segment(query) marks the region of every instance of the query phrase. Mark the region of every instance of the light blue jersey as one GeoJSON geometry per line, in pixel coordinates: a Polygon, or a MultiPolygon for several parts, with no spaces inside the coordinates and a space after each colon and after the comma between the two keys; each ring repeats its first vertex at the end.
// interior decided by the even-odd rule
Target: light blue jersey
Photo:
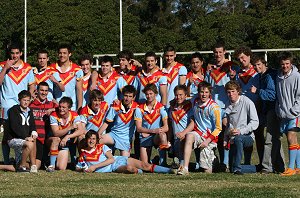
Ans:
{"type": "Polygon", "coordinates": [[[247,70],[241,70],[239,74],[238,75],[238,82],[240,83],[242,90],[242,95],[244,95],[251,99],[254,103],[256,103],[259,97],[258,94],[252,93],[250,91],[251,87],[254,86],[258,89],[260,88],[259,81],[260,81],[259,76],[255,69],[254,70],[253,66],[249,66],[251,67],[247,70]]]}

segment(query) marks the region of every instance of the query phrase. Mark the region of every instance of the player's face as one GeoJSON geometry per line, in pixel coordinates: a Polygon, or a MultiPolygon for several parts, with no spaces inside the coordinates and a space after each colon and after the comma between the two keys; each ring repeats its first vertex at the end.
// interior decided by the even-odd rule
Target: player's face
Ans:
{"type": "Polygon", "coordinates": [[[215,48],[213,52],[214,54],[214,56],[217,62],[220,62],[224,60],[225,58],[225,54],[226,52],[223,47],[219,47],[221,48],[215,48]]]}
{"type": "Polygon", "coordinates": [[[157,59],[156,61],[155,57],[151,56],[147,57],[146,58],[146,65],[148,70],[153,70],[151,69],[155,68],[155,67],[157,63],[157,59]]]}
{"type": "Polygon", "coordinates": [[[39,89],[37,91],[37,97],[38,97],[40,101],[45,101],[47,97],[49,91],[49,87],[47,86],[39,86],[39,89]]]}
{"type": "Polygon", "coordinates": [[[96,98],[92,100],[91,103],[91,109],[96,112],[97,111],[100,109],[100,105],[102,101],[100,98],[96,98]]]}
{"type": "Polygon", "coordinates": [[[102,62],[101,65],[101,69],[102,73],[104,76],[110,73],[112,69],[112,66],[110,62],[102,62]]]}
{"type": "Polygon", "coordinates": [[[29,106],[30,102],[30,97],[25,97],[21,99],[20,100],[20,105],[22,109],[25,109],[29,106]]]}
{"type": "Polygon", "coordinates": [[[88,148],[92,149],[93,147],[94,149],[97,143],[97,140],[96,135],[92,134],[94,135],[90,135],[92,136],[87,139],[87,144],[88,148]]]}
{"type": "Polygon", "coordinates": [[[119,63],[121,71],[122,70],[126,69],[130,64],[128,60],[125,58],[119,58],[119,63]]]}
{"type": "Polygon", "coordinates": [[[169,51],[164,54],[165,61],[166,59],[167,64],[170,64],[174,62],[176,57],[176,55],[175,51],[169,51]]]}
{"type": "Polygon", "coordinates": [[[177,90],[175,94],[175,99],[178,105],[181,105],[186,99],[186,95],[184,91],[182,90],[177,90]]]}
{"type": "Polygon", "coordinates": [[[67,63],[65,62],[69,61],[69,59],[71,55],[71,52],[70,54],[67,48],[62,48],[60,49],[59,50],[59,61],[62,63],[67,63]]]}
{"type": "Polygon", "coordinates": [[[191,65],[192,67],[191,68],[193,72],[199,72],[202,67],[203,63],[203,61],[202,61],[198,58],[193,58],[191,61],[191,65]]]}
{"type": "Polygon", "coordinates": [[[230,101],[230,102],[235,103],[239,98],[239,92],[235,89],[231,90],[227,90],[227,94],[230,101]]]}
{"type": "Polygon", "coordinates": [[[81,64],[81,69],[82,69],[85,75],[89,73],[90,73],[91,69],[91,64],[89,60],[83,60],[82,62],[81,60],[80,66],[81,64]]]}
{"type": "Polygon", "coordinates": [[[207,87],[203,87],[201,89],[200,88],[199,97],[202,103],[204,103],[208,101],[210,99],[211,95],[211,94],[208,88],[207,87]]]}
{"type": "Polygon", "coordinates": [[[125,106],[129,106],[134,100],[135,98],[133,93],[130,93],[126,92],[125,94],[124,92],[123,100],[124,101],[122,101],[125,106]]]}
{"type": "Polygon", "coordinates": [[[156,99],[156,95],[152,90],[148,90],[148,92],[147,90],[145,94],[147,102],[149,102],[149,103],[154,101],[156,99]]]}
{"type": "Polygon", "coordinates": [[[288,74],[291,70],[292,68],[292,64],[290,60],[282,60],[281,63],[281,68],[284,75],[288,74]]]}
{"type": "Polygon", "coordinates": [[[39,53],[38,56],[38,66],[41,68],[46,68],[48,64],[49,58],[47,54],[45,53],[39,53]]]}
{"type": "Polygon", "coordinates": [[[255,68],[258,73],[264,73],[266,70],[266,65],[264,64],[259,60],[260,61],[257,61],[254,65],[255,68]]]}
{"type": "Polygon", "coordinates": [[[68,107],[68,103],[59,103],[59,112],[60,116],[63,116],[68,115],[68,114],[70,110],[69,105],[68,107]]]}
{"type": "Polygon", "coordinates": [[[250,56],[248,56],[243,53],[241,53],[238,57],[239,60],[243,67],[248,67],[250,64],[250,56]]]}
{"type": "Polygon", "coordinates": [[[15,62],[15,63],[19,61],[21,59],[22,53],[19,49],[11,49],[10,54],[11,61],[12,60],[16,61],[15,62]]]}

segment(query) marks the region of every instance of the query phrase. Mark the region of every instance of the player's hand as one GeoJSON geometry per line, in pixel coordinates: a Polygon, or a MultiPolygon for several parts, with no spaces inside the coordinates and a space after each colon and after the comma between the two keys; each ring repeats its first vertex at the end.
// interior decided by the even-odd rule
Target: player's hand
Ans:
{"type": "Polygon", "coordinates": [[[68,138],[66,135],[60,142],[60,146],[63,147],[65,147],[68,140],[68,138]]]}
{"type": "Polygon", "coordinates": [[[185,138],[185,134],[182,132],[178,132],[180,133],[176,133],[176,137],[180,139],[181,140],[183,140],[185,138]]]}
{"type": "Polygon", "coordinates": [[[116,99],[114,100],[113,101],[113,105],[119,105],[120,104],[120,100],[116,99]]]}
{"type": "Polygon", "coordinates": [[[47,109],[46,111],[46,115],[50,116],[49,115],[54,111],[55,111],[55,108],[51,108],[53,109],[47,109]]]}
{"type": "Polygon", "coordinates": [[[228,142],[227,141],[223,141],[223,147],[226,148],[227,148],[228,144],[228,142]]]}
{"type": "Polygon", "coordinates": [[[150,134],[146,133],[141,133],[142,137],[145,138],[150,136],[150,134]]]}
{"type": "Polygon", "coordinates": [[[231,66],[229,69],[229,75],[232,80],[236,75],[236,71],[231,69],[231,66]]]}
{"type": "Polygon", "coordinates": [[[255,94],[257,90],[257,88],[256,87],[252,85],[250,89],[250,92],[255,94]]]}
{"type": "Polygon", "coordinates": [[[27,141],[34,142],[34,139],[31,137],[26,137],[25,140],[27,141]]]}
{"type": "Polygon", "coordinates": [[[210,142],[210,141],[211,140],[207,139],[201,143],[198,147],[201,148],[206,148],[210,142]]]}
{"type": "Polygon", "coordinates": [[[138,61],[134,59],[132,59],[131,58],[130,63],[138,67],[142,67],[142,64],[138,61]]]}
{"type": "Polygon", "coordinates": [[[97,85],[94,83],[92,83],[90,87],[90,91],[91,91],[95,89],[97,89],[97,85]]]}
{"type": "Polygon", "coordinates": [[[9,60],[9,58],[6,62],[5,66],[3,66],[7,69],[11,69],[9,68],[13,67],[13,65],[17,62],[14,60],[9,60]]]}
{"type": "Polygon", "coordinates": [[[96,166],[92,165],[87,169],[83,171],[89,173],[90,173],[94,172],[96,168],[94,167],[96,166]]]}
{"type": "Polygon", "coordinates": [[[234,136],[240,135],[240,130],[238,129],[232,129],[231,131],[230,129],[230,133],[233,137],[234,136]]]}

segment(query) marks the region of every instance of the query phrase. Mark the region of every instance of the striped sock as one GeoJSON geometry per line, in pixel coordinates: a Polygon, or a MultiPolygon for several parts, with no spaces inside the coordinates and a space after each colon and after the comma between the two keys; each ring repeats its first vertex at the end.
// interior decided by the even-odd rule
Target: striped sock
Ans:
{"type": "Polygon", "coordinates": [[[57,150],[50,150],[50,165],[55,167],[56,161],[59,151],[57,150]]]}
{"type": "Polygon", "coordinates": [[[297,168],[300,168],[300,146],[298,143],[297,155],[296,160],[296,164],[297,168]]]}
{"type": "Polygon", "coordinates": [[[289,145],[288,151],[289,155],[289,163],[288,167],[292,169],[294,169],[294,166],[296,161],[298,150],[298,144],[293,144],[289,145]]]}

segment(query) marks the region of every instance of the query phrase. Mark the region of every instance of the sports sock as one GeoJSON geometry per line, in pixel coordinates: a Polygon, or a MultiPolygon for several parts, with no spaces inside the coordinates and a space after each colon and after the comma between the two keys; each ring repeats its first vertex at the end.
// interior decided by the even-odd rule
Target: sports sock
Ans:
{"type": "Polygon", "coordinates": [[[56,161],[59,151],[57,150],[50,150],[50,165],[55,167],[56,161]]]}
{"type": "Polygon", "coordinates": [[[298,151],[298,145],[296,144],[291,144],[288,149],[289,157],[289,163],[288,168],[294,169],[294,166],[295,164],[298,151]]]}
{"type": "Polygon", "coordinates": [[[170,173],[171,169],[169,168],[168,168],[161,166],[152,164],[151,171],[149,172],[160,173],[170,173]]]}
{"type": "Polygon", "coordinates": [[[300,145],[298,144],[297,154],[296,159],[296,167],[299,168],[300,168],[300,145]]]}
{"type": "Polygon", "coordinates": [[[166,149],[159,149],[159,165],[166,165],[166,149]]]}

